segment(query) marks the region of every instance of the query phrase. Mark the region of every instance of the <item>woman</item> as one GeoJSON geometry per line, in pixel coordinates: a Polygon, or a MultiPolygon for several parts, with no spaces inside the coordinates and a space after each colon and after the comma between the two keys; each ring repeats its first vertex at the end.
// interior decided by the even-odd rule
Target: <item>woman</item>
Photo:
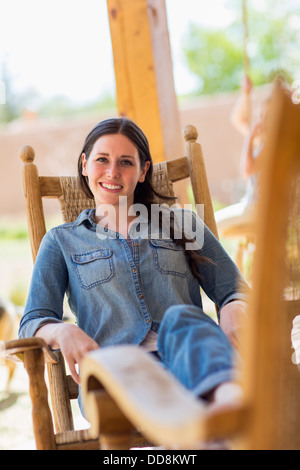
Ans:
{"type": "Polygon", "coordinates": [[[35,264],[28,300],[20,325],[19,337],[34,336],[43,338],[51,348],[61,350],[77,383],[80,379],[76,366],[88,351],[102,347],[119,344],[138,344],[157,354],[166,367],[176,375],[183,384],[198,396],[212,397],[220,385],[231,381],[233,370],[233,343],[243,315],[243,293],[237,291],[237,286],[248,290],[238,271],[217,240],[197,217],[193,215],[193,224],[200,224],[204,232],[204,246],[197,251],[185,250],[186,235],[175,238],[175,219],[171,217],[171,236],[165,239],[160,219],[156,237],[151,236],[150,220],[139,221],[139,225],[144,225],[144,236],[138,236],[136,214],[123,210],[137,204],[140,209],[145,208],[151,218],[151,208],[158,198],[151,185],[152,163],[148,142],[142,131],[130,119],[118,118],[101,121],[87,137],[78,160],[78,171],[82,186],[87,195],[95,199],[96,209],[83,211],[74,223],[64,224],[49,231],[43,239],[35,264]],[[220,308],[220,327],[203,312],[199,284],[220,308]],[[77,320],[77,325],[62,322],[64,293],[77,320]]]}

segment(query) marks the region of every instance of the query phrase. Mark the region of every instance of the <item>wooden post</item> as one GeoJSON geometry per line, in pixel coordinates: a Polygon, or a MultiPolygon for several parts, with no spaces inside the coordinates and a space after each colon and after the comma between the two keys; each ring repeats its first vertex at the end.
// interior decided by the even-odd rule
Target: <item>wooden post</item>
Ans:
{"type": "Polygon", "coordinates": [[[64,359],[61,353],[59,353],[60,359],[58,363],[54,364],[47,364],[47,368],[49,380],[49,384],[51,399],[53,407],[53,414],[56,433],[61,433],[67,431],[74,430],[74,426],[71,406],[67,384],[67,380],[64,359]]]}
{"type": "Polygon", "coordinates": [[[46,232],[46,229],[40,189],[38,171],[36,166],[33,162],[35,157],[34,149],[30,146],[25,146],[21,149],[20,156],[21,160],[24,162],[23,175],[23,180],[25,200],[31,246],[33,259],[35,261],[39,247],[41,241],[46,232]]]}
{"type": "MultiPolygon", "coordinates": [[[[186,141],[186,155],[187,155],[191,181],[192,186],[195,197],[195,204],[202,204],[204,207],[204,215],[203,219],[205,223],[210,229],[214,235],[218,238],[218,232],[211,199],[205,167],[201,145],[197,142],[198,134],[197,129],[193,126],[190,125],[185,127],[184,132],[184,137],[186,141]]],[[[199,216],[203,216],[200,212],[199,216]]]]}
{"type": "Polygon", "coordinates": [[[173,78],[172,63],[166,13],[165,0],[107,0],[109,18],[114,61],[118,110],[120,115],[124,115],[132,119],[143,129],[149,140],[152,156],[155,163],[170,159],[181,155],[183,148],[180,119],[177,104],[173,78]]]}

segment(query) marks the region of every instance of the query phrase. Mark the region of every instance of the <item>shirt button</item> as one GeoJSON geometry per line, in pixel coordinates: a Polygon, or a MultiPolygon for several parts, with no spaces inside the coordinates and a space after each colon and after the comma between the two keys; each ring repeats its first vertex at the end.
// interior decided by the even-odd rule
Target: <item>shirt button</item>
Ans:
{"type": "Polygon", "coordinates": [[[138,299],[143,299],[145,297],[141,294],[140,293],[138,297],[140,298],[138,299]]]}
{"type": "Polygon", "coordinates": [[[136,268],[133,268],[132,271],[134,273],[136,273],[137,269],[136,271],[136,268]]]}
{"type": "Polygon", "coordinates": [[[147,318],[146,323],[149,324],[150,322],[149,318],[148,320],[147,318]]]}
{"type": "Polygon", "coordinates": [[[139,246],[137,242],[135,242],[134,245],[136,247],[138,247],[139,246]]]}

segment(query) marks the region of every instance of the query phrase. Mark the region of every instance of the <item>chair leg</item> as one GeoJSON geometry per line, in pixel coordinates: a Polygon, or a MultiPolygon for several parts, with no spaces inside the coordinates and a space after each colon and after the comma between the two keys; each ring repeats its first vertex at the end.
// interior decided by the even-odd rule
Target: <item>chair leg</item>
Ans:
{"type": "Polygon", "coordinates": [[[51,414],[48,402],[47,389],[44,377],[44,357],[41,348],[24,352],[24,365],[27,371],[29,378],[29,390],[32,402],[32,410],[33,426],[37,449],[40,450],[54,450],[56,449],[53,425],[51,414]]]}
{"type": "Polygon", "coordinates": [[[135,429],[122,412],[108,393],[104,389],[100,390],[93,390],[89,392],[89,412],[92,414],[93,418],[91,422],[91,436],[95,438],[99,436],[99,441],[101,450],[128,450],[134,444],[134,433],[135,429]]]}
{"type": "Polygon", "coordinates": [[[66,378],[66,371],[63,357],[60,353],[60,359],[58,363],[54,364],[47,364],[47,368],[49,381],[49,389],[52,403],[53,417],[56,434],[67,431],[74,430],[74,426],[73,419],[66,378]]]}

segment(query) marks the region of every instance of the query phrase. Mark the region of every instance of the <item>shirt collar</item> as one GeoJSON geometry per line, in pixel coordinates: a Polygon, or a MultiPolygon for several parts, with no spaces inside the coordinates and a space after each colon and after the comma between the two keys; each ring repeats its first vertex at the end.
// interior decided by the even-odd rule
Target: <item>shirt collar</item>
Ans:
{"type": "Polygon", "coordinates": [[[76,221],[74,222],[74,226],[78,226],[82,224],[86,221],[88,221],[92,226],[96,226],[95,219],[95,209],[86,209],[80,213],[76,221]]]}

